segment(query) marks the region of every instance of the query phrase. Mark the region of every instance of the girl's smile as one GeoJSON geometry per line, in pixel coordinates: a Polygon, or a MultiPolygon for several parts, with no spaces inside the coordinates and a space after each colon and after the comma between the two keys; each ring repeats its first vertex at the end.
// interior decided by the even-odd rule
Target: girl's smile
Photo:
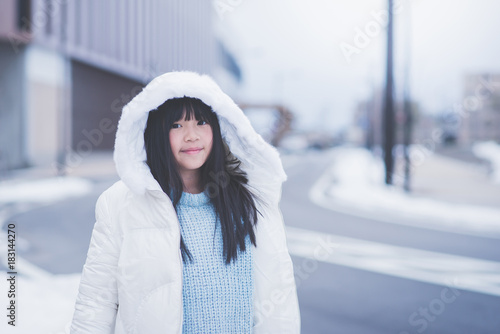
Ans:
{"type": "Polygon", "coordinates": [[[193,147],[195,148],[190,148],[181,150],[181,153],[184,153],[192,155],[199,153],[204,149],[200,147],[193,147]]]}

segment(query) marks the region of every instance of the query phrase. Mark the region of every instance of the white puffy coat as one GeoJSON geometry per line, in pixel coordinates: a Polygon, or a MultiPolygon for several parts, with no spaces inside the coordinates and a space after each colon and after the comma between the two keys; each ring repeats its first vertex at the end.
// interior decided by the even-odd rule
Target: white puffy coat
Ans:
{"type": "Polygon", "coordinates": [[[182,332],[183,315],[182,302],[182,262],[180,252],[180,232],[179,223],[171,201],[161,189],[145,162],[146,158],[143,135],[149,111],[155,109],[167,99],[186,96],[199,98],[218,114],[222,135],[230,150],[242,163],[241,168],[247,173],[249,184],[266,205],[257,206],[261,213],[256,228],[257,247],[251,246],[254,253],[254,333],[300,333],[300,317],[292,264],[287,248],[283,221],[279,207],[282,183],[286,178],[278,153],[256,133],[239,107],[207,76],[189,72],[171,72],[157,77],[150,83],[124,108],[117,130],[114,158],[120,180],[101,195],[96,204],[96,220],[86,262],[84,266],[71,329],[71,333],[130,333],[161,334],[182,332]]]}

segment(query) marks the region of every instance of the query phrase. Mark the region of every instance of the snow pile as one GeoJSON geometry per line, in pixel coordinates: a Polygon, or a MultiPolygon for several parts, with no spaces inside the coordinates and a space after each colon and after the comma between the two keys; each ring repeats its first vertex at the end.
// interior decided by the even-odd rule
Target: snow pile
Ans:
{"type": "MultiPolygon", "coordinates": [[[[80,277],[80,273],[70,275],[52,275],[45,277],[40,277],[34,278],[26,276],[16,276],[16,288],[18,293],[16,295],[16,326],[13,327],[7,324],[8,318],[4,316],[0,329],[0,333],[27,334],[39,333],[42,334],[62,334],[69,333],[69,328],[73,315],[80,277]]],[[[7,282],[5,278],[0,285],[2,291],[8,291],[7,282]]],[[[3,277],[8,277],[6,272],[0,272],[3,277]]]]}
{"type": "Polygon", "coordinates": [[[382,160],[375,157],[367,150],[360,148],[339,148],[334,151],[335,163],[316,183],[311,190],[310,195],[312,201],[319,205],[338,211],[393,223],[403,224],[461,233],[469,233],[500,237],[500,209],[474,205],[459,205],[404,193],[402,189],[384,185],[384,168],[382,160]]]}
{"type": "Polygon", "coordinates": [[[483,142],[473,145],[473,153],[478,157],[486,160],[490,162],[493,170],[492,173],[492,179],[495,184],[500,184],[500,145],[493,141],[489,141],[487,142],[483,142]]]}
{"type": "Polygon", "coordinates": [[[49,203],[65,199],[70,197],[87,195],[92,189],[92,183],[86,179],[74,177],[54,177],[39,180],[9,181],[0,182],[0,203],[24,202],[49,203]]]}

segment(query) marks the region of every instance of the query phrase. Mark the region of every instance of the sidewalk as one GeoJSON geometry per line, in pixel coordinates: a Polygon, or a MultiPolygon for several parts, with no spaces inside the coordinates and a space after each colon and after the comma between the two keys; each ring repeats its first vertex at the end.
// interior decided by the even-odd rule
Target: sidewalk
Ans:
{"type": "MultiPolygon", "coordinates": [[[[113,159],[113,153],[110,151],[103,151],[101,152],[94,152],[90,155],[85,157],[80,157],[68,159],[65,176],[87,178],[95,181],[116,176],[117,180],[118,178],[113,159]]],[[[16,182],[29,181],[55,177],[59,176],[55,164],[47,166],[36,166],[28,168],[18,169],[4,172],[0,178],[0,187],[2,182],[16,182]]]]}
{"type": "Polygon", "coordinates": [[[500,185],[494,184],[488,174],[488,170],[487,165],[478,163],[468,162],[461,160],[434,153],[426,157],[424,161],[419,165],[414,167],[411,180],[411,193],[415,196],[421,196],[443,201],[460,204],[465,204],[485,206],[500,208],[500,185]]]}

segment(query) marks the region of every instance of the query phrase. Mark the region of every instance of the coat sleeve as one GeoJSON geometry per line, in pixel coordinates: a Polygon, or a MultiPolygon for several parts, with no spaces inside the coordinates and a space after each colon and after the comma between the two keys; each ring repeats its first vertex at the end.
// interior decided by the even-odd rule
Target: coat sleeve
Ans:
{"type": "Polygon", "coordinates": [[[96,222],[93,230],[86,261],[82,274],[72,323],[70,333],[75,334],[107,334],[114,333],[115,322],[118,306],[118,301],[116,277],[116,271],[119,254],[119,249],[116,234],[113,234],[110,227],[110,219],[105,195],[101,195],[98,200],[96,206],[96,222]]]}

